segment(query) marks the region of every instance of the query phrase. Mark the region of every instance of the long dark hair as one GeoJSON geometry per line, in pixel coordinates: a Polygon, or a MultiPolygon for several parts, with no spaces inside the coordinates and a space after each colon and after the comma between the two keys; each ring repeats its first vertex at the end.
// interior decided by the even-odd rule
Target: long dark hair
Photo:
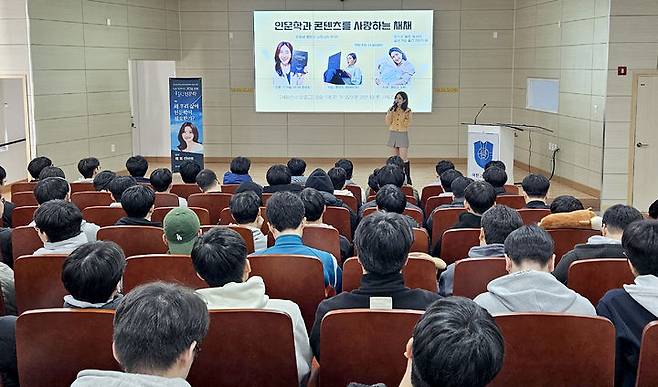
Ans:
{"type": "Polygon", "coordinates": [[[400,91],[396,93],[395,97],[396,99],[399,94],[404,100],[404,101],[401,106],[398,107],[403,111],[407,111],[408,107],[408,102],[409,102],[407,93],[406,92],[400,91]]]}
{"type": "Polygon", "coordinates": [[[197,127],[191,122],[184,122],[179,130],[178,136],[179,144],[178,149],[182,151],[186,149],[187,148],[187,144],[183,138],[182,135],[184,132],[186,127],[190,127],[192,129],[193,137],[194,135],[193,140],[194,142],[198,142],[199,134],[197,127]]]}
{"type": "Polygon", "coordinates": [[[292,62],[292,57],[293,47],[291,43],[286,41],[281,41],[277,46],[274,57],[275,61],[275,70],[279,76],[283,76],[283,73],[281,69],[281,62],[279,58],[280,51],[281,49],[284,45],[289,48],[291,55],[291,60],[292,62]]]}

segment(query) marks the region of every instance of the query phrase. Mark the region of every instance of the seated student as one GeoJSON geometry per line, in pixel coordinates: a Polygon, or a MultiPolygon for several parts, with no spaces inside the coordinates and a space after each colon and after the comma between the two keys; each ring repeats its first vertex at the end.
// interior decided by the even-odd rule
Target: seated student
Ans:
{"type": "Polygon", "coordinates": [[[454,179],[450,185],[450,189],[453,197],[453,201],[449,204],[444,204],[436,207],[440,209],[445,208],[457,208],[464,207],[465,199],[465,191],[468,186],[475,181],[470,178],[461,176],[454,179]]]}
{"type": "Polygon", "coordinates": [[[505,241],[506,268],[509,274],[491,281],[487,287],[488,292],[479,295],[473,300],[492,314],[516,312],[545,312],[587,315],[591,316],[595,315],[595,309],[588,300],[559,282],[551,273],[553,269],[555,257],[553,253],[554,245],[552,238],[546,231],[535,225],[521,227],[510,234],[505,241]]]}
{"type": "Polygon", "coordinates": [[[538,174],[529,174],[523,179],[522,183],[523,193],[526,203],[525,208],[532,209],[550,209],[550,206],[546,205],[548,192],[550,187],[550,181],[545,176],[538,174]]]}
{"type": "Polygon", "coordinates": [[[230,171],[225,172],[223,179],[223,184],[239,184],[245,181],[252,181],[249,171],[251,165],[251,161],[245,157],[240,156],[233,158],[230,164],[230,171]]]}
{"type": "Polygon", "coordinates": [[[481,216],[495,204],[496,194],[494,189],[489,183],[482,181],[477,181],[467,186],[464,193],[465,197],[464,206],[467,212],[461,214],[457,223],[451,227],[451,229],[468,228],[481,228],[481,216]]]}
{"type": "Polygon", "coordinates": [[[109,241],[99,241],[84,244],[75,249],[65,260],[62,269],[62,282],[69,294],[64,297],[64,308],[72,308],[116,309],[122,297],[120,293],[121,283],[126,264],[126,260],[123,251],[116,243],[109,241]]]}
{"type": "Polygon", "coordinates": [[[377,168],[373,170],[373,172],[368,177],[367,185],[368,183],[368,188],[371,194],[375,194],[378,191],[379,187],[378,180],[377,176],[381,168],[377,168]]]}
{"type": "Polygon", "coordinates": [[[298,184],[304,186],[306,181],[306,177],[304,175],[306,168],[306,163],[303,159],[299,158],[292,158],[287,162],[287,166],[291,174],[291,182],[294,184],[298,184]]]}
{"type": "Polygon", "coordinates": [[[202,191],[204,193],[221,192],[221,186],[215,173],[215,172],[209,169],[202,169],[196,176],[196,183],[202,191]]]}
{"type": "Polygon", "coordinates": [[[406,371],[400,387],[440,387],[453,386],[486,387],[502,369],[504,357],[504,339],[492,316],[485,310],[467,298],[453,297],[439,300],[430,305],[414,328],[413,335],[407,344],[405,355],[408,359],[406,371]]]}
{"type": "MultiPolygon", "coordinates": [[[[404,172],[398,167],[394,165],[386,165],[378,170],[376,174],[376,178],[378,189],[388,184],[392,184],[400,188],[404,185],[404,172]]],[[[373,200],[366,203],[359,208],[359,217],[363,218],[363,211],[367,208],[376,207],[376,202],[373,200]]],[[[406,208],[413,208],[422,211],[419,207],[407,201],[406,208]]]]}
{"type": "MultiPolygon", "coordinates": [[[[3,212],[2,219],[3,227],[8,228],[12,228],[12,217],[13,211],[16,206],[15,204],[3,198],[0,198],[1,203],[2,201],[3,212]]],[[[7,173],[5,169],[0,165],[0,186],[4,186],[7,177],[7,173]]]]}
{"type": "Polygon", "coordinates": [[[350,222],[353,231],[355,229],[358,222],[357,214],[346,204],[341,200],[334,196],[334,186],[329,176],[324,170],[317,168],[308,177],[306,183],[306,187],[318,190],[324,198],[326,206],[341,207],[347,209],[350,215],[350,222]]]}
{"type": "Polygon", "coordinates": [[[333,194],[335,195],[354,196],[352,192],[346,189],[345,188],[346,177],[347,175],[344,169],[340,167],[335,167],[328,170],[327,173],[331,181],[334,188],[333,194]]]}
{"type": "Polygon", "coordinates": [[[284,191],[299,192],[303,189],[300,184],[291,184],[292,179],[290,171],[286,165],[277,164],[270,167],[266,173],[266,178],[268,185],[263,188],[263,193],[271,193],[284,191]]]}
{"type": "Polygon", "coordinates": [[[78,170],[83,177],[75,181],[78,182],[83,182],[92,183],[95,176],[99,173],[100,169],[100,163],[98,159],[94,157],[88,157],[80,160],[77,166],[78,170]]]}
{"type": "MultiPolygon", "coordinates": [[[[51,200],[62,200],[70,202],[70,185],[65,179],[58,177],[49,177],[38,182],[34,190],[35,197],[39,205],[51,200]]],[[[87,237],[88,241],[96,241],[97,232],[100,228],[98,225],[86,222],[83,218],[80,227],[87,237]]],[[[35,222],[33,221],[28,225],[33,227],[35,226],[35,222]]]]}
{"type": "Polygon", "coordinates": [[[445,191],[439,195],[440,197],[453,196],[452,189],[452,182],[458,178],[463,177],[463,174],[455,169],[451,169],[444,172],[440,177],[441,185],[445,191]]]}
{"type": "Polygon", "coordinates": [[[494,160],[487,162],[485,165],[484,170],[488,169],[491,167],[496,167],[501,169],[504,171],[506,171],[506,166],[504,162],[499,160],[494,160]]]}
{"type": "Polygon", "coordinates": [[[125,166],[131,176],[139,183],[150,183],[149,179],[144,177],[147,172],[148,168],[148,162],[141,154],[136,156],[132,156],[127,159],[125,166]]]}
{"type": "Polygon", "coordinates": [[[262,199],[263,187],[258,184],[254,182],[242,182],[237,188],[234,193],[235,194],[241,193],[250,191],[255,193],[258,197],[260,201],[260,202],[262,206],[262,199]]]}
{"type": "MultiPolygon", "coordinates": [[[[321,192],[313,188],[305,188],[300,194],[300,198],[304,204],[306,223],[308,225],[316,225],[328,227],[333,227],[323,222],[323,215],[326,208],[326,203],[324,197],[321,192]]],[[[339,240],[341,256],[341,262],[343,262],[353,255],[353,251],[352,245],[345,236],[339,234],[339,240]]]]}
{"type": "Polygon", "coordinates": [[[630,225],[623,231],[622,244],[635,278],[634,284],[626,285],[622,288],[608,291],[600,301],[596,309],[598,315],[607,318],[614,324],[616,332],[616,355],[615,386],[636,386],[636,374],[639,358],[640,346],[644,329],[647,324],[658,319],[658,222],[654,220],[641,220],[630,225]]]}
{"type": "Polygon", "coordinates": [[[201,234],[201,227],[198,215],[188,208],[182,207],[177,207],[168,212],[163,221],[163,241],[168,247],[168,254],[172,254],[189,255],[195,242],[201,234]]]}
{"type": "Polygon", "coordinates": [[[110,207],[121,207],[121,198],[124,192],[129,188],[138,184],[134,178],[129,176],[117,176],[109,182],[107,186],[108,190],[111,192],[114,203],[110,203],[110,207]]]}
{"type": "Polygon", "coordinates": [[[53,166],[50,166],[43,168],[39,175],[39,180],[42,180],[49,177],[58,177],[66,179],[65,178],[65,174],[61,168],[53,166]]]}
{"type": "Polygon", "coordinates": [[[455,167],[453,162],[448,160],[439,160],[435,166],[436,176],[436,181],[433,182],[427,185],[433,186],[436,185],[442,186],[442,183],[440,178],[443,173],[449,170],[453,170],[456,168],[455,167]]]}
{"type": "Polygon", "coordinates": [[[416,189],[411,186],[411,180],[409,166],[409,161],[405,162],[400,156],[391,156],[386,160],[386,165],[394,165],[399,167],[403,172],[405,176],[405,180],[406,182],[405,186],[411,187],[413,191],[413,195],[418,203],[420,199],[419,195],[416,189]]]}
{"type": "Polygon", "coordinates": [[[230,211],[237,225],[243,226],[249,229],[252,233],[255,251],[260,251],[267,248],[267,236],[262,233],[261,228],[263,221],[264,221],[260,214],[260,208],[261,200],[256,193],[250,191],[234,194],[230,201],[230,211]]]}
{"type": "Polygon", "coordinates": [[[14,275],[13,269],[3,262],[0,262],[0,288],[1,292],[0,296],[2,296],[4,300],[5,314],[10,315],[17,315],[14,275]]]}
{"type": "Polygon", "coordinates": [[[199,276],[208,284],[209,288],[199,289],[195,292],[205,301],[209,310],[234,308],[247,309],[266,309],[284,312],[291,317],[298,376],[300,383],[310,371],[312,357],[306,327],[300,309],[293,301],[269,298],[262,278],[258,276],[249,277],[250,267],[245,243],[238,233],[230,229],[217,227],[202,235],[194,246],[191,256],[194,267],[199,276]]]}
{"type": "MultiPolygon", "coordinates": [[[[508,235],[525,224],[517,211],[508,207],[501,205],[495,205],[485,212],[482,216],[480,232],[480,245],[472,247],[468,253],[468,258],[495,257],[505,257],[505,249],[504,242],[508,235]]],[[[451,296],[453,292],[455,263],[448,265],[445,271],[440,274],[439,281],[439,293],[444,296],[451,296]]]]}
{"type": "MultiPolygon", "coordinates": [[[[173,179],[173,175],[171,171],[167,168],[158,168],[153,171],[150,175],[149,181],[155,192],[162,192],[169,193],[172,185],[173,179]]],[[[187,207],[187,200],[184,198],[178,197],[178,207],[187,207]]]]}
{"type": "Polygon", "coordinates": [[[35,227],[40,238],[44,242],[44,247],[40,248],[32,254],[36,255],[69,254],[78,247],[88,242],[86,235],[81,229],[82,217],[81,211],[72,203],[62,200],[50,200],[40,205],[35,212],[34,217],[35,223],[35,227]]]}
{"type": "Polygon", "coordinates": [[[52,161],[47,157],[43,156],[39,156],[31,160],[28,165],[27,169],[33,180],[31,181],[38,181],[41,172],[44,168],[52,165],[52,161]]]}
{"type": "Polygon", "coordinates": [[[114,225],[128,225],[147,226],[162,227],[162,223],[158,222],[154,222],[150,220],[151,215],[154,209],[155,193],[150,187],[142,185],[135,185],[125,190],[121,197],[121,206],[126,211],[127,216],[119,219],[114,225]]]}
{"type": "Polygon", "coordinates": [[[111,181],[117,176],[115,172],[106,170],[100,172],[94,176],[93,181],[94,189],[97,191],[102,191],[109,192],[108,186],[111,181]]]}
{"type": "Polygon", "coordinates": [[[376,195],[375,202],[379,211],[391,212],[403,215],[403,217],[410,227],[414,228],[420,227],[415,219],[403,214],[406,207],[406,196],[399,187],[391,184],[388,184],[380,188],[376,195]]]}
{"type": "Polygon", "coordinates": [[[621,258],[625,257],[623,248],[621,244],[623,234],[625,229],[632,223],[638,221],[643,220],[643,216],[637,209],[625,205],[617,204],[607,209],[603,214],[601,235],[591,236],[585,244],[578,244],[570,251],[564,255],[553,272],[553,275],[562,283],[567,284],[569,266],[578,260],[600,258],[621,258]]]}
{"type": "Polygon", "coordinates": [[[202,169],[200,165],[193,161],[187,160],[181,163],[179,167],[179,172],[184,184],[196,184],[196,178],[202,169]]]}
{"type": "Polygon", "coordinates": [[[17,317],[12,315],[8,315],[6,316],[0,316],[0,376],[4,386],[19,386],[16,351],[16,333],[15,335],[16,321],[17,317]]]}
{"type": "Polygon", "coordinates": [[[352,180],[353,178],[353,164],[351,160],[347,159],[340,159],[335,162],[334,166],[339,167],[344,169],[346,173],[346,180],[345,184],[348,185],[355,185],[356,183],[352,180]]]}
{"type": "Polygon", "coordinates": [[[323,265],[324,281],[325,286],[332,286],[338,294],[341,288],[342,271],[333,255],[326,252],[303,245],[302,238],[303,227],[306,221],[304,205],[299,196],[290,192],[276,192],[267,203],[267,215],[270,228],[275,238],[275,246],[254,253],[254,255],[282,254],[293,255],[304,255],[320,259],[323,265]]]}
{"type": "Polygon", "coordinates": [[[315,321],[311,333],[310,340],[314,355],[320,360],[320,328],[323,317],[331,310],[357,308],[369,308],[372,296],[380,298],[396,309],[411,309],[424,310],[434,301],[440,298],[438,294],[422,289],[410,289],[405,286],[401,271],[407,261],[409,252],[413,241],[413,235],[411,229],[400,214],[377,212],[362,220],[356,231],[354,241],[359,261],[363,267],[363,274],[360,287],[355,290],[338,294],[321,302],[316,313],[315,321]]]}
{"type": "Polygon", "coordinates": [[[497,196],[509,194],[505,191],[505,185],[507,181],[507,176],[506,171],[502,169],[497,167],[490,167],[484,171],[482,175],[484,180],[493,186],[497,196]]]}
{"type": "Polygon", "coordinates": [[[576,198],[570,195],[562,195],[555,198],[552,202],[550,206],[551,213],[566,213],[585,209],[582,202],[576,198]]]}
{"type": "Polygon", "coordinates": [[[207,334],[209,325],[209,315],[206,305],[191,289],[175,284],[160,282],[153,282],[135,288],[122,299],[116,310],[114,318],[114,331],[112,349],[114,356],[125,372],[96,370],[84,370],[79,372],[71,387],[122,386],[151,386],[190,387],[185,380],[203,340],[207,334]]]}
{"type": "Polygon", "coordinates": [[[653,219],[658,219],[658,200],[656,200],[650,205],[648,213],[650,218],[653,219]]]}

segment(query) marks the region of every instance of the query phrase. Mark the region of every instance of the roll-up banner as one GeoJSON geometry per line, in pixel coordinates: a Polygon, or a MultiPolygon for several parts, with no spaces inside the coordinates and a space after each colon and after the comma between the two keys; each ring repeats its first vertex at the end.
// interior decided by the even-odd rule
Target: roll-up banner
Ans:
{"type": "Polygon", "coordinates": [[[181,163],[188,160],[196,162],[203,168],[204,162],[203,133],[202,92],[201,78],[169,78],[170,119],[171,145],[171,163],[173,172],[178,172],[181,163]]]}

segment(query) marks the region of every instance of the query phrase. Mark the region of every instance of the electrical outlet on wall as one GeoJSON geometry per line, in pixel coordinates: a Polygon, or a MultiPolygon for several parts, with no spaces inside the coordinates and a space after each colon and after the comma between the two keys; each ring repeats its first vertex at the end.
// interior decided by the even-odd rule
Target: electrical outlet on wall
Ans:
{"type": "Polygon", "coordinates": [[[555,143],[549,143],[548,146],[548,150],[552,152],[558,150],[559,148],[557,144],[555,143]]]}
{"type": "Polygon", "coordinates": [[[116,152],[116,146],[115,144],[111,144],[111,151],[112,153],[116,152]]]}

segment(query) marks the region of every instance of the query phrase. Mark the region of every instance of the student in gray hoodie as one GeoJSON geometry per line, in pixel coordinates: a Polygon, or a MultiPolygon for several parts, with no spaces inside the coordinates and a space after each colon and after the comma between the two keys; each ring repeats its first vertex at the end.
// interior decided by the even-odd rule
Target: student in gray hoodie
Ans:
{"type": "Polygon", "coordinates": [[[99,386],[114,387],[191,387],[186,379],[201,341],[205,338],[209,325],[209,315],[205,303],[190,289],[170,283],[156,282],[137,287],[124,297],[116,310],[114,320],[113,355],[126,372],[94,370],[81,370],[71,387],[95,387],[99,386]]]}
{"type": "Polygon", "coordinates": [[[44,247],[40,248],[33,253],[36,255],[69,254],[78,247],[88,242],[86,235],[81,230],[82,214],[78,208],[72,203],[61,200],[51,200],[39,206],[35,212],[34,217],[36,230],[40,238],[44,242],[44,247]]]}
{"type": "Polygon", "coordinates": [[[595,316],[596,312],[593,306],[588,300],[559,282],[551,273],[554,265],[554,244],[550,235],[544,230],[535,225],[521,227],[510,234],[505,241],[506,269],[510,274],[496,279],[490,282],[487,287],[488,292],[479,295],[473,300],[493,314],[516,312],[547,312],[586,315],[595,316]]]}

